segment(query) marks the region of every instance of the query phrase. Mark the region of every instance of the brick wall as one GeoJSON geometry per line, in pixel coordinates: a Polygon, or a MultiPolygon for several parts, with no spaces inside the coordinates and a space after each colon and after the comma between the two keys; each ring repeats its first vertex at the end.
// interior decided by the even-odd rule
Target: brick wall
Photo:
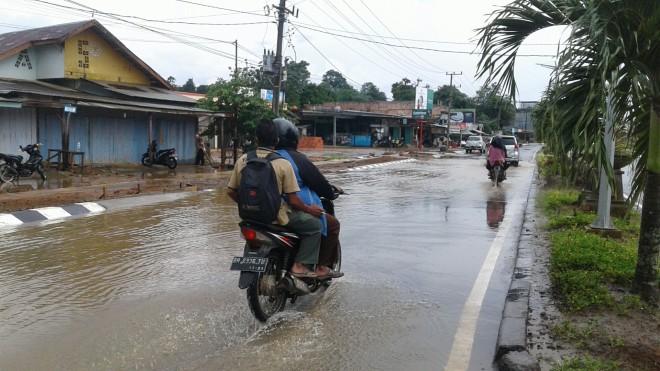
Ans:
{"type": "Polygon", "coordinates": [[[301,137],[299,141],[298,148],[301,149],[308,149],[323,150],[324,146],[323,141],[321,137],[301,137]]]}

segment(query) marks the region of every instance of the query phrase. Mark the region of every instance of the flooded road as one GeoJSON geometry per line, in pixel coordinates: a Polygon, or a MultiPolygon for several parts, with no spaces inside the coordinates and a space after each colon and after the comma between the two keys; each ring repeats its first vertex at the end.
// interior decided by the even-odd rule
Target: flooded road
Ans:
{"type": "Polygon", "coordinates": [[[107,369],[212,370],[223,369],[282,370],[295,367],[361,370],[436,369],[490,369],[504,300],[510,280],[523,203],[526,199],[533,167],[524,154],[534,152],[526,146],[520,167],[509,169],[507,181],[499,188],[492,187],[486,176],[483,157],[476,155],[437,159],[431,158],[329,173],[328,178],[349,193],[336,201],[337,216],[342,223],[343,278],[336,280],[325,292],[302,297],[264,325],[254,320],[248,309],[244,291],[237,289],[238,273],[227,270],[233,256],[242,254],[236,208],[222,188],[203,192],[107,201],[105,213],[3,230],[0,251],[0,369],[107,369]]]}

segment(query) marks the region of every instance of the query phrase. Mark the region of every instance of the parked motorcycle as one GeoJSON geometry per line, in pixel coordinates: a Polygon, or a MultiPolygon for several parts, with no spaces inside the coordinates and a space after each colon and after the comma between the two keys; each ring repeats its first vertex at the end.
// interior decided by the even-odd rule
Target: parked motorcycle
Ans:
{"type": "Polygon", "coordinates": [[[39,174],[42,180],[46,180],[45,170],[43,163],[43,158],[39,150],[41,143],[37,143],[24,146],[19,146],[19,151],[26,152],[29,156],[27,161],[23,164],[23,156],[19,155],[10,155],[0,153],[0,161],[5,161],[0,167],[0,181],[5,182],[11,182],[20,177],[30,177],[35,171],[39,174]]]}
{"type": "Polygon", "coordinates": [[[489,178],[496,186],[498,185],[506,179],[506,171],[504,168],[504,164],[500,162],[499,162],[494,165],[493,165],[489,171],[489,178]]]}
{"type": "Polygon", "coordinates": [[[157,150],[157,144],[155,140],[148,146],[147,151],[143,155],[141,161],[143,165],[150,167],[154,165],[162,165],[167,167],[172,170],[177,167],[177,163],[176,152],[175,148],[166,149],[162,150],[157,150]],[[150,154],[153,153],[153,161],[150,154]]]}
{"type": "MultiPolygon", "coordinates": [[[[240,270],[239,289],[247,289],[248,305],[253,314],[259,321],[264,322],[283,309],[289,297],[294,304],[298,297],[312,293],[329,286],[332,278],[298,278],[289,274],[299,247],[300,237],[289,231],[284,227],[272,224],[265,224],[244,220],[239,223],[242,235],[246,242],[243,256],[233,258],[230,270],[240,270]]],[[[332,200],[322,199],[324,210],[328,213],[334,215],[334,205],[332,200]]],[[[329,267],[339,273],[341,265],[341,247],[339,247],[336,261],[329,267]]],[[[336,196],[344,192],[338,189],[336,196]]]]}

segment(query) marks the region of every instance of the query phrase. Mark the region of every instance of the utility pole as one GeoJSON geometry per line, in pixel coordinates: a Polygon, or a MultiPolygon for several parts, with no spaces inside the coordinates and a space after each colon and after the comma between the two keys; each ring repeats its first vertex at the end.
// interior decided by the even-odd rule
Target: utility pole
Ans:
{"type": "MultiPolygon", "coordinates": [[[[452,92],[453,76],[456,75],[462,75],[462,72],[458,73],[454,72],[448,72],[445,74],[450,76],[449,101],[448,104],[447,132],[447,136],[448,143],[449,145],[449,138],[450,140],[449,133],[451,117],[451,107],[453,91],[452,92]]],[[[460,147],[460,140],[458,144],[460,147]]]]}
{"type": "Polygon", "coordinates": [[[279,103],[280,87],[282,75],[282,45],[284,26],[287,14],[293,14],[297,17],[295,6],[292,11],[286,8],[286,0],[280,0],[279,6],[272,5],[277,9],[278,15],[278,30],[276,54],[274,64],[275,76],[275,80],[273,88],[273,98],[272,104],[273,112],[277,118],[279,115],[279,103]]]}

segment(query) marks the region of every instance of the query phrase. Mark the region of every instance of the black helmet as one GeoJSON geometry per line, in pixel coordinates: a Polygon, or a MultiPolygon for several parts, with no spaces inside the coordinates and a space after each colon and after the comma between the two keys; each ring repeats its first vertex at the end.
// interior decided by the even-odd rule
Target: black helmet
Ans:
{"type": "Polygon", "coordinates": [[[272,120],[277,128],[277,130],[279,141],[275,148],[280,149],[285,148],[292,149],[296,150],[298,145],[299,139],[299,132],[295,125],[286,119],[280,118],[272,120]]]}

